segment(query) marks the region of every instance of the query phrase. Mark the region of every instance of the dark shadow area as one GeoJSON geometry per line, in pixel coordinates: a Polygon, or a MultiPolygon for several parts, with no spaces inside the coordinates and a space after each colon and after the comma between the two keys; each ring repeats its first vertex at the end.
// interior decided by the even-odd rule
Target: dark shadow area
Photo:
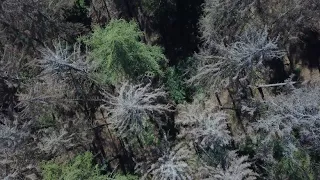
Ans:
{"type": "Polygon", "coordinates": [[[270,77],[270,81],[269,83],[271,84],[284,82],[285,80],[289,78],[289,74],[286,72],[284,62],[278,59],[274,59],[272,60],[267,62],[266,65],[268,67],[272,70],[272,74],[271,72],[269,79],[270,77]]]}
{"type": "Polygon", "coordinates": [[[170,66],[177,65],[179,62],[187,57],[192,56],[198,49],[201,44],[199,31],[198,30],[198,22],[202,12],[202,5],[205,0],[165,0],[157,1],[157,6],[151,16],[144,12],[145,10],[140,0],[133,1],[127,0],[114,1],[121,13],[120,17],[128,20],[132,19],[138,22],[140,29],[148,36],[154,32],[159,34],[160,38],[155,43],[163,47],[164,47],[166,57],[170,60],[169,64],[170,66]],[[144,17],[138,16],[140,10],[144,17]]]}
{"type": "Polygon", "coordinates": [[[0,112],[7,116],[12,120],[13,120],[13,112],[15,107],[17,103],[17,98],[16,94],[18,89],[5,78],[1,78],[0,76],[0,112]],[[10,86],[8,85],[8,81],[10,84],[10,86]]]}
{"type": "Polygon", "coordinates": [[[87,6],[91,5],[90,4],[89,0],[83,0],[84,4],[81,4],[79,0],[75,2],[74,6],[70,9],[66,9],[64,16],[66,22],[77,23],[83,24],[86,28],[90,29],[91,28],[91,24],[92,20],[91,19],[88,15],[88,9],[85,7],[87,6]]]}
{"type": "Polygon", "coordinates": [[[320,65],[319,61],[320,57],[320,35],[318,31],[311,29],[305,29],[301,34],[299,38],[301,43],[301,45],[302,55],[301,53],[302,64],[308,66],[308,68],[313,69],[318,69],[320,72],[320,65]]]}
{"type": "Polygon", "coordinates": [[[203,0],[175,0],[173,4],[169,2],[171,1],[165,0],[159,10],[155,16],[156,18],[153,29],[157,30],[161,34],[160,44],[165,47],[165,52],[166,56],[170,59],[170,65],[176,65],[179,61],[184,59],[189,56],[192,56],[194,52],[198,50],[200,43],[198,27],[198,22],[200,17],[202,13],[202,8],[203,0]]]}

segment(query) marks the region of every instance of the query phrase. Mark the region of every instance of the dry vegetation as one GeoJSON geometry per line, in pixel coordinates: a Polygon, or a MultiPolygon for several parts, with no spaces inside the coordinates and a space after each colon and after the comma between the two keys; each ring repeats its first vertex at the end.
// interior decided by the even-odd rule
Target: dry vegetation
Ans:
{"type": "Polygon", "coordinates": [[[305,70],[320,71],[320,0],[206,0],[194,7],[194,2],[173,0],[138,0],[134,1],[96,0],[91,1],[81,0],[2,0],[0,4],[0,179],[93,180],[132,180],[136,179],[169,180],[198,180],[305,179],[320,179],[319,155],[320,151],[320,92],[319,77],[303,77],[305,70]],[[192,47],[198,47],[196,53],[192,47]],[[181,34],[189,37],[181,38],[181,34]]]}

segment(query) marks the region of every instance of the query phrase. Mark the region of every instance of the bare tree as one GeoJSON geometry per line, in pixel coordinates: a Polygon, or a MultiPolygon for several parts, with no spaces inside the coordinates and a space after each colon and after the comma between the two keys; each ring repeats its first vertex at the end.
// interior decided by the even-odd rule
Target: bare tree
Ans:
{"type": "Polygon", "coordinates": [[[0,151],[1,153],[10,152],[14,151],[19,144],[29,135],[28,126],[29,125],[28,123],[24,123],[22,126],[17,123],[19,123],[17,120],[13,121],[13,122],[9,120],[2,116],[1,117],[1,122],[3,122],[3,125],[1,125],[0,132],[0,137],[1,141],[0,144],[1,146],[0,151]]]}
{"type": "Polygon", "coordinates": [[[52,75],[52,74],[69,72],[70,70],[74,70],[75,72],[86,73],[87,73],[94,68],[93,64],[88,60],[86,56],[82,53],[80,48],[80,44],[74,44],[74,45],[70,47],[66,44],[59,41],[55,43],[54,42],[53,49],[48,48],[50,47],[41,48],[38,50],[42,53],[42,58],[39,59],[34,62],[35,65],[40,67],[44,70],[41,72],[45,74],[48,73],[52,75]]]}
{"type": "Polygon", "coordinates": [[[207,163],[202,162],[197,171],[196,176],[197,178],[207,180],[250,180],[258,178],[258,174],[254,172],[251,168],[252,164],[249,160],[248,156],[239,156],[236,151],[229,151],[223,159],[223,162],[215,167],[207,165],[207,163]]]}
{"type": "MultiPolygon", "coordinates": [[[[19,157],[16,163],[19,164],[22,160],[21,164],[26,166],[25,163],[37,164],[38,160],[44,157],[50,157],[62,154],[80,146],[84,147],[91,143],[93,138],[93,128],[94,124],[89,119],[86,97],[86,92],[90,90],[88,83],[89,75],[92,65],[86,58],[85,54],[82,53],[78,44],[70,48],[60,42],[56,42],[53,49],[46,47],[40,49],[42,57],[29,63],[32,68],[39,68],[37,72],[41,71],[37,76],[30,80],[27,84],[23,84],[21,91],[17,95],[19,99],[19,103],[17,107],[20,109],[19,118],[22,120],[31,119],[33,130],[28,137],[31,145],[25,145],[20,149],[25,149],[25,152],[20,151],[14,153],[19,157]],[[32,151],[34,152],[33,156],[35,159],[24,158],[32,151]],[[84,102],[81,107],[79,102],[84,102]]],[[[23,177],[27,174],[22,173],[20,166],[16,167],[19,176],[23,177]]],[[[32,169],[33,172],[39,171],[32,169]]]]}
{"type": "Polygon", "coordinates": [[[203,148],[209,148],[213,149],[217,146],[224,146],[229,144],[232,139],[230,130],[228,126],[228,121],[229,115],[224,112],[213,112],[207,109],[203,109],[199,104],[191,104],[184,107],[183,111],[181,111],[176,121],[177,125],[182,125],[181,130],[181,136],[185,136],[193,141],[199,145],[203,148]]]}
{"type": "Polygon", "coordinates": [[[194,153],[189,149],[190,148],[182,143],[180,143],[171,149],[167,147],[166,151],[163,154],[160,158],[158,158],[157,162],[143,162],[148,164],[148,166],[147,170],[141,169],[139,168],[140,164],[137,165],[137,167],[136,171],[142,173],[143,173],[143,175],[142,179],[146,179],[150,178],[153,180],[191,180],[193,176],[192,173],[193,171],[191,167],[193,167],[188,163],[192,162],[192,157],[193,159],[194,153]]]}
{"type": "Polygon", "coordinates": [[[224,41],[228,42],[232,41],[233,37],[242,33],[244,28],[250,23],[265,24],[272,28],[272,32],[275,34],[281,34],[284,38],[282,42],[286,42],[290,36],[295,36],[304,28],[314,28],[318,29],[319,25],[315,22],[319,17],[319,2],[315,0],[306,0],[308,1],[296,0],[270,1],[266,0],[250,0],[246,1],[234,0],[206,0],[204,4],[204,8],[203,10],[204,14],[200,21],[200,29],[202,33],[202,38],[209,47],[212,42],[217,43],[224,41]],[[273,11],[265,11],[264,8],[271,9],[273,11]]]}
{"type": "Polygon", "coordinates": [[[255,179],[259,175],[256,173],[251,169],[250,168],[251,164],[248,160],[248,156],[241,156],[239,157],[235,151],[230,151],[227,158],[225,167],[220,166],[214,169],[214,175],[212,179],[217,180],[251,180],[255,179]]]}
{"type": "Polygon", "coordinates": [[[13,47],[9,45],[5,45],[4,48],[3,52],[1,53],[0,66],[0,78],[7,78],[7,80],[13,80],[18,78],[19,69],[20,67],[20,63],[23,57],[23,53],[19,52],[18,50],[13,47]]]}
{"type": "Polygon", "coordinates": [[[101,24],[105,24],[109,22],[110,22],[111,19],[115,19],[118,18],[121,12],[120,11],[117,7],[117,4],[112,0],[93,0],[90,4],[89,12],[92,19],[95,23],[101,24]]]}
{"type": "Polygon", "coordinates": [[[19,93],[18,95],[20,103],[17,105],[23,109],[20,114],[24,117],[31,117],[36,118],[42,115],[48,111],[52,110],[55,105],[59,105],[62,107],[68,108],[67,105],[68,103],[70,106],[70,101],[67,100],[68,97],[71,98],[72,92],[68,91],[68,87],[66,83],[58,82],[52,78],[43,79],[43,82],[35,82],[29,85],[25,93],[19,93]]]}
{"type": "Polygon", "coordinates": [[[46,130],[48,133],[40,139],[40,143],[38,143],[38,148],[48,154],[61,154],[61,152],[65,152],[68,147],[70,147],[74,146],[71,142],[71,141],[73,138],[74,134],[71,134],[71,135],[63,128],[59,130],[59,132],[56,131],[51,129],[52,130],[48,129],[46,130]]]}
{"type": "Polygon", "coordinates": [[[300,134],[300,142],[308,147],[312,148],[315,150],[319,149],[318,145],[320,138],[319,124],[320,116],[319,102],[320,102],[319,96],[320,90],[318,85],[311,85],[309,88],[308,86],[293,90],[290,94],[282,94],[274,97],[270,97],[265,103],[267,107],[267,109],[263,114],[262,118],[255,123],[254,126],[256,129],[260,130],[264,140],[270,141],[276,138],[292,137],[294,129],[298,130],[300,134]]]}
{"type": "Polygon", "coordinates": [[[73,36],[74,37],[85,31],[85,29],[81,24],[73,23],[69,23],[65,22],[64,17],[64,10],[72,7],[75,1],[73,0],[64,1],[56,0],[41,0],[37,1],[29,0],[5,0],[0,2],[0,11],[2,15],[0,18],[0,29],[3,30],[0,34],[7,38],[5,38],[2,40],[11,42],[14,44],[22,43],[24,46],[35,47],[38,45],[42,46],[47,43],[50,43],[50,41],[58,36],[65,39],[69,39],[73,36]]]}
{"type": "Polygon", "coordinates": [[[202,38],[207,46],[211,47],[212,44],[220,43],[224,40],[230,41],[232,36],[236,36],[241,34],[243,29],[248,21],[252,19],[250,11],[254,4],[255,0],[244,1],[238,0],[206,0],[203,7],[205,8],[203,10],[204,14],[200,21],[200,30],[202,34],[202,38]]]}
{"type": "Polygon", "coordinates": [[[247,79],[250,81],[258,79],[258,74],[261,73],[261,68],[263,67],[263,63],[274,58],[281,58],[286,54],[278,48],[277,43],[278,38],[270,39],[268,36],[267,28],[260,30],[254,27],[249,27],[237,41],[228,46],[220,45],[215,45],[218,51],[218,55],[213,55],[209,50],[205,50],[196,56],[200,62],[196,75],[190,78],[187,82],[199,85],[203,85],[207,87],[211,87],[215,89],[226,86],[232,81],[241,79],[242,78],[247,79]]]}
{"type": "Polygon", "coordinates": [[[4,48],[3,52],[1,52],[0,67],[0,109],[3,113],[7,114],[7,118],[11,119],[12,120],[14,119],[13,115],[15,110],[14,111],[14,106],[17,104],[15,95],[17,91],[19,84],[20,79],[21,61],[22,60],[24,56],[22,52],[20,52],[15,48],[9,45],[5,45],[4,48]]]}
{"type": "Polygon", "coordinates": [[[165,98],[166,94],[161,88],[155,89],[151,89],[151,84],[143,85],[135,85],[124,82],[119,89],[117,93],[119,95],[113,95],[105,92],[105,105],[101,107],[109,112],[110,118],[113,128],[117,131],[119,136],[126,137],[132,135],[136,135],[143,130],[146,126],[149,119],[154,119],[157,113],[161,114],[167,111],[170,111],[170,104],[163,104],[156,102],[161,98],[165,98]]]}
{"type": "Polygon", "coordinates": [[[65,44],[59,41],[53,44],[53,50],[48,47],[38,49],[42,53],[42,57],[29,63],[29,66],[41,68],[41,73],[26,87],[26,91],[18,94],[20,102],[18,106],[23,107],[23,111],[25,115],[40,114],[36,111],[47,111],[50,106],[58,105],[67,109],[72,104],[77,104],[73,99],[77,99],[76,94],[78,90],[85,91],[80,88],[79,82],[86,84],[80,79],[89,80],[89,72],[94,69],[94,65],[88,60],[85,54],[81,52],[80,45],[76,44],[70,48],[65,42],[65,44]]]}
{"type": "Polygon", "coordinates": [[[317,19],[319,19],[320,15],[319,11],[320,7],[320,2],[315,0],[292,0],[274,1],[260,0],[256,7],[261,9],[259,12],[261,20],[265,23],[273,27],[272,30],[273,34],[280,34],[283,38],[280,44],[284,45],[289,42],[290,38],[295,37],[300,33],[306,29],[320,29],[319,23],[317,23],[317,19]],[[262,9],[267,7],[272,8],[274,11],[263,11],[262,9]]]}
{"type": "Polygon", "coordinates": [[[1,139],[0,146],[0,178],[18,178],[21,173],[27,169],[33,167],[33,161],[32,156],[26,157],[26,156],[30,151],[34,150],[34,140],[31,136],[32,121],[23,121],[17,118],[18,116],[15,114],[16,119],[10,120],[0,113],[0,120],[4,123],[0,125],[0,141],[1,139]]]}

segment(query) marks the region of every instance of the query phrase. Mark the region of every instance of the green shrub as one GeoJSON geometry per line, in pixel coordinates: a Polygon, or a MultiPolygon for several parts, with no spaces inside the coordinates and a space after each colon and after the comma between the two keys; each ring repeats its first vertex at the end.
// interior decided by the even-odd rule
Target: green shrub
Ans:
{"type": "Polygon", "coordinates": [[[183,81],[179,75],[174,67],[171,67],[167,69],[165,77],[166,77],[165,84],[167,88],[171,99],[175,101],[177,103],[182,103],[185,99],[186,95],[186,91],[184,85],[183,86],[183,81]]]}
{"type": "Polygon", "coordinates": [[[148,145],[146,146],[157,144],[159,143],[159,140],[155,133],[155,126],[150,123],[148,123],[148,124],[145,128],[141,135],[141,139],[144,145],[148,145]]]}
{"type": "Polygon", "coordinates": [[[135,180],[139,179],[135,176],[131,175],[125,175],[117,174],[113,177],[108,175],[103,175],[98,167],[98,165],[94,165],[93,162],[93,156],[90,152],[86,152],[85,154],[79,155],[72,160],[68,162],[61,163],[57,163],[52,160],[53,161],[44,162],[41,167],[42,167],[42,171],[43,179],[46,180],[135,180]]]}
{"type": "Polygon", "coordinates": [[[53,162],[55,161],[51,161],[45,162],[42,166],[42,171],[43,179],[46,180],[80,180],[78,179],[85,180],[104,180],[108,179],[108,176],[99,174],[101,173],[97,165],[95,167],[93,164],[93,156],[91,153],[87,152],[85,154],[79,155],[72,160],[71,161],[60,164],[53,162]]]}
{"type": "Polygon", "coordinates": [[[310,158],[308,154],[300,150],[298,150],[293,153],[293,157],[287,157],[285,156],[280,159],[281,160],[277,162],[273,168],[274,175],[275,175],[274,179],[286,179],[299,180],[303,180],[307,179],[309,180],[313,180],[314,178],[312,170],[311,162],[310,158]]]}
{"type": "Polygon", "coordinates": [[[130,175],[121,175],[120,174],[116,175],[114,178],[110,178],[110,179],[119,180],[136,180],[140,179],[136,176],[130,175]]]}
{"type": "Polygon", "coordinates": [[[140,39],[143,34],[139,29],[136,23],[132,21],[128,22],[121,20],[113,20],[104,28],[96,27],[91,36],[83,41],[92,48],[91,54],[94,60],[97,64],[97,70],[96,77],[104,83],[110,83],[114,84],[125,79],[129,79],[133,80],[146,74],[151,74],[155,76],[163,75],[160,64],[165,64],[166,60],[161,48],[157,46],[153,46],[143,43],[140,39]]]}
{"type": "Polygon", "coordinates": [[[76,1],[76,5],[77,5],[82,8],[84,8],[82,9],[86,8],[85,0],[78,0],[76,1]]]}

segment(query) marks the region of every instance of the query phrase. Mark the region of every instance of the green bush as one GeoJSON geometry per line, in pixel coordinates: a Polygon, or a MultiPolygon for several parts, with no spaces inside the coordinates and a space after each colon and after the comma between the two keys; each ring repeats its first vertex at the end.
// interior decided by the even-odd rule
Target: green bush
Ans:
{"type": "Polygon", "coordinates": [[[93,156],[91,153],[87,152],[85,154],[79,155],[69,162],[66,162],[62,164],[55,163],[54,161],[50,161],[43,163],[42,167],[42,171],[43,179],[46,180],[80,180],[78,179],[85,180],[104,180],[108,179],[108,176],[99,174],[101,173],[97,165],[95,167],[93,164],[93,156]]]}
{"type": "Polygon", "coordinates": [[[54,110],[50,109],[44,113],[41,114],[37,120],[38,120],[38,125],[41,126],[54,126],[56,124],[55,120],[53,116],[54,112],[54,110]]]}
{"type": "Polygon", "coordinates": [[[284,156],[277,162],[273,168],[274,176],[275,179],[285,179],[300,180],[304,180],[306,179],[313,180],[314,178],[311,164],[311,160],[308,154],[300,150],[298,150],[294,152],[292,157],[288,157],[284,156]]]}
{"type": "Polygon", "coordinates": [[[119,180],[136,180],[140,179],[136,176],[130,175],[118,175],[120,174],[116,175],[114,178],[110,178],[110,179],[119,180]]]}
{"type": "Polygon", "coordinates": [[[97,70],[96,77],[104,83],[109,83],[114,84],[125,79],[129,79],[134,80],[146,74],[150,74],[156,76],[163,76],[160,64],[166,64],[166,59],[161,48],[157,46],[152,46],[141,42],[141,37],[143,34],[139,29],[137,25],[134,21],[128,22],[121,20],[113,20],[104,28],[96,27],[91,35],[83,41],[92,48],[91,54],[94,60],[97,64],[97,70]]]}
{"type": "Polygon", "coordinates": [[[175,101],[177,103],[182,103],[185,99],[186,95],[186,91],[184,85],[183,86],[183,81],[179,75],[174,67],[171,67],[167,69],[165,77],[166,77],[166,79],[165,83],[171,99],[175,101]]]}
{"type": "Polygon", "coordinates": [[[156,127],[153,124],[149,123],[148,123],[141,135],[141,137],[140,135],[143,145],[144,145],[148,146],[158,144],[159,142],[159,140],[156,134],[155,135],[155,131],[156,127]]]}
{"type": "Polygon", "coordinates": [[[118,174],[113,177],[112,177],[108,175],[103,175],[98,167],[98,165],[94,165],[93,162],[93,156],[90,152],[86,152],[85,154],[79,155],[72,160],[68,162],[61,163],[57,163],[52,160],[53,161],[44,162],[41,167],[42,167],[42,175],[44,180],[135,180],[139,179],[135,176],[131,175],[124,175],[118,174]]]}

